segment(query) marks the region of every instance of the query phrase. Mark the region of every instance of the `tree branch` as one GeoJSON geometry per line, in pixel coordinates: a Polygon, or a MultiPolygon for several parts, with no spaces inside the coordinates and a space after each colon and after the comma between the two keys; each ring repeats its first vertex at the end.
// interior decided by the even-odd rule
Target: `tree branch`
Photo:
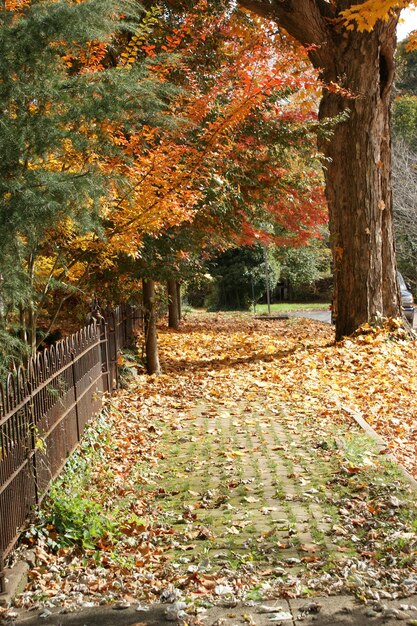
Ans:
{"type": "Polygon", "coordinates": [[[329,33],[326,20],[329,16],[329,11],[324,2],[313,0],[238,0],[240,5],[257,14],[268,19],[272,19],[278,23],[293,37],[303,45],[307,46],[312,45],[322,47],[329,43],[329,33]]]}

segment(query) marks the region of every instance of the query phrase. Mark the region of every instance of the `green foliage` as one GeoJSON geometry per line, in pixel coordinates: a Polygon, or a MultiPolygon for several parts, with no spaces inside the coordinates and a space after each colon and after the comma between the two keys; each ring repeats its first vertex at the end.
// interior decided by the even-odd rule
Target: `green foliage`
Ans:
{"type": "MultiPolygon", "coordinates": [[[[26,10],[22,17],[14,20],[10,12],[3,9],[0,14],[0,96],[2,103],[0,133],[2,160],[0,166],[0,218],[6,237],[2,247],[3,253],[11,249],[19,254],[24,243],[32,252],[38,247],[47,228],[56,225],[57,220],[70,216],[86,222],[84,226],[89,227],[92,211],[86,211],[85,207],[97,202],[105,187],[92,162],[92,153],[106,145],[98,124],[109,116],[114,117],[117,110],[117,89],[109,74],[98,78],[89,76],[69,76],[61,57],[69,51],[66,45],[53,43],[61,40],[73,42],[74,47],[96,37],[107,38],[114,27],[109,15],[115,8],[113,2],[88,2],[79,4],[60,3],[36,3],[26,10]],[[77,150],[89,149],[85,157],[86,163],[75,171],[67,165],[68,141],[77,150]],[[96,124],[97,136],[88,136],[85,126],[86,122],[96,124]],[[16,249],[16,237],[21,249],[16,249]]],[[[122,91],[127,96],[126,84],[122,91]]],[[[120,72],[121,79],[126,74],[120,72]]]]}
{"type": "Polygon", "coordinates": [[[207,300],[215,290],[217,292],[214,285],[214,279],[212,275],[208,273],[195,274],[196,275],[185,283],[185,296],[186,302],[189,306],[197,308],[202,308],[206,306],[207,300]]]}
{"type": "MultiPolygon", "coordinates": [[[[253,300],[258,301],[266,290],[266,279],[265,250],[263,246],[257,245],[228,250],[209,263],[209,270],[215,281],[213,290],[207,302],[210,309],[217,310],[244,310],[249,308],[253,300]]],[[[279,266],[272,254],[268,254],[268,269],[269,284],[271,291],[278,282],[279,274],[279,266]]]]}
{"type": "Polygon", "coordinates": [[[407,39],[399,43],[396,54],[396,89],[403,93],[417,95],[417,50],[406,51],[407,39]]]}
{"type": "MultiPolygon", "coordinates": [[[[28,340],[33,350],[37,313],[50,303],[49,293],[56,293],[60,298],[69,295],[66,277],[77,251],[66,248],[56,235],[51,242],[50,230],[70,228],[72,235],[91,233],[102,236],[99,212],[105,198],[125,181],[102,166],[124,153],[108,128],[127,134],[147,124],[163,127],[173,122],[164,113],[174,91],[171,85],[159,81],[146,61],[138,62],[128,71],[112,66],[113,42],[135,30],[140,17],[135,3],[124,0],[88,0],[82,3],[60,0],[56,2],[34,2],[18,15],[0,7],[0,149],[2,156],[0,164],[0,226],[2,234],[0,253],[0,294],[2,310],[0,325],[5,333],[19,323],[18,309],[25,314],[25,324],[29,329],[28,340]],[[104,42],[107,70],[78,72],[77,57],[85,44],[92,41],[104,42]],[[35,264],[43,253],[53,259],[61,272],[59,279],[52,277],[46,284],[36,283],[35,264]]],[[[8,362],[10,354],[2,344],[0,362],[8,362]]]]}
{"type": "Polygon", "coordinates": [[[27,352],[27,347],[17,334],[4,330],[0,325],[0,343],[1,347],[0,354],[0,381],[5,381],[8,375],[13,369],[13,364],[18,364],[27,352]]]}
{"type": "Polygon", "coordinates": [[[417,151],[417,95],[407,95],[396,98],[393,104],[393,128],[396,139],[402,139],[413,151],[417,151]]]}
{"type": "Polygon", "coordinates": [[[305,285],[309,285],[323,276],[330,273],[330,250],[322,240],[314,240],[307,246],[296,248],[290,248],[280,251],[279,257],[281,261],[281,277],[289,280],[293,288],[305,285]]]}
{"type": "Polygon", "coordinates": [[[102,508],[97,502],[85,497],[81,493],[74,494],[67,491],[58,491],[54,490],[50,493],[53,500],[53,506],[50,513],[49,523],[57,535],[55,541],[58,546],[62,547],[77,544],[84,549],[93,549],[97,546],[97,542],[105,537],[113,535],[117,525],[104,514],[102,508]]]}
{"type": "Polygon", "coordinates": [[[113,537],[117,534],[117,522],[103,508],[99,500],[99,494],[94,494],[88,488],[91,477],[91,469],[95,463],[99,463],[104,453],[103,444],[110,445],[110,437],[109,426],[103,414],[93,426],[86,431],[80,448],[68,461],[63,475],[52,483],[47,499],[41,513],[40,523],[31,528],[28,535],[37,535],[42,527],[47,543],[54,549],[77,544],[84,549],[94,549],[99,541],[113,537]]]}

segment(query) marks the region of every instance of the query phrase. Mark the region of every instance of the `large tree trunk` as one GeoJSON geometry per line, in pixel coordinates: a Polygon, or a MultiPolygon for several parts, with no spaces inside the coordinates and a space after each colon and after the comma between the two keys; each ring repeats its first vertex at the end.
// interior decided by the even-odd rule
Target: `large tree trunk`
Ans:
{"type": "Polygon", "coordinates": [[[334,267],[336,330],[336,339],[351,333],[360,325],[378,316],[399,316],[401,308],[397,285],[393,231],[391,181],[391,149],[389,119],[389,104],[393,75],[394,62],[396,15],[385,22],[378,22],[372,32],[347,31],[336,21],[339,11],[355,3],[344,0],[329,3],[316,0],[240,0],[241,4],[261,14],[273,18],[301,43],[316,45],[309,55],[313,64],[320,72],[326,84],[332,83],[350,91],[350,96],[341,91],[335,93],[325,89],[319,112],[321,120],[345,113],[346,119],[335,126],[331,139],[319,141],[319,146],[326,159],[324,165],[334,267]]]}
{"type": "MultiPolygon", "coordinates": [[[[335,50],[333,57],[339,76],[345,76],[345,81],[354,96],[350,99],[333,93],[325,93],[320,106],[320,118],[325,119],[348,109],[350,114],[347,120],[337,125],[331,140],[319,142],[327,161],[325,168],[326,192],[329,208],[335,284],[336,339],[349,334],[364,322],[380,316],[396,316],[400,314],[400,302],[397,288],[392,214],[390,125],[389,120],[389,100],[393,70],[394,41],[382,47],[383,38],[379,31],[386,31],[388,27],[384,25],[369,33],[350,33],[335,50]]],[[[334,81],[338,77],[327,71],[327,78],[334,81]]]]}
{"type": "Polygon", "coordinates": [[[179,326],[178,301],[177,287],[177,283],[175,279],[167,279],[168,305],[168,327],[175,330],[178,330],[179,326]]]}
{"type": "Polygon", "coordinates": [[[146,366],[147,372],[149,375],[156,374],[160,374],[160,368],[158,352],[157,335],[156,321],[155,302],[155,282],[150,279],[143,279],[143,302],[144,316],[145,338],[146,366]]]}

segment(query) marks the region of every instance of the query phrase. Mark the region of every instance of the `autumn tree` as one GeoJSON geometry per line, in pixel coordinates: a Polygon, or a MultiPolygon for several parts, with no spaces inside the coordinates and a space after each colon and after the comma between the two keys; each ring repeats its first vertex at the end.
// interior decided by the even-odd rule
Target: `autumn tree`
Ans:
{"type": "Polygon", "coordinates": [[[417,95],[417,51],[413,44],[413,38],[407,38],[399,43],[396,52],[396,69],[395,86],[397,93],[411,95],[417,95]]]}
{"type": "MultiPolygon", "coordinates": [[[[191,268],[197,256],[213,254],[220,248],[251,243],[268,232],[267,237],[293,242],[310,237],[316,225],[327,218],[323,205],[322,186],[314,142],[317,130],[316,103],[316,75],[307,65],[305,53],[300,53],[287,38],[273,41],[271,25],[242,11],[226,16],[221,12],[213,16],[204,2],[199,2],[199,10],[182,13],[168,36],[152,16],[153,29],[145,46],[138,47],[134,38],[130,51],[133,59],[145,53],[153,58],[168,48],[180,56],[182,62],[170,64],[169,55],[157,70],[169,74],[182,91],[169,110],[173,115],[182,116],[182,125],[162,132],[146,128],[146,150],[131,135],[124,146],[133,156],[131,170],[134,203],[126,206],[123,199],[109,215],[104,253],[136,253],[138,272],[145,280],[146,309],[149,309],[148,289],[156,279],[173,284],[191,268]]],[[[176,327],[175,312],[171,306],[171,324],[176,327]]],[[[148,328],[154,324],[155,317],[150,316],[148,328]]],[[[116,167],[128,169],[122,160],[116,167]]],[[[176,297],[172,292],[171,305],[176,297]]]]}
{"type": "Polygon", "coordinates": [[[398,19],[398,7],[407,6],[408,2],[369,0],[360,3],[343,0],[328,2],[321,0],[271,0],[240,0],[240,4],[274,21],[308,49],[308,54],[313,66],[319,70],[325,84],[319,110],[321,120],[345,113],[346,119],[336,126],[332,139],[320,142],[320,148],[326,159],[324,170],[326,182],[326,193],[330,215],[330,226],[335,278],[335,301],[337,312],[336,337],[340,338],[352,332],[362,323],[379,315],[397,316],[401,313],[397,286],[393,235],[390,161],[391,161],[389,105],[394,72],[395,32],[398,19]]]}
{"type": "MultiPolygon", "coordinates": [[[[17,304],[12,299],[11,274],[3,271],[3,294],[8,294],[11,309],[23,305],[22,328],[29,328],[29,339],[33,349],[37,316],[70,295],[117,281],[109,289],[113,296],[129,291],[140,278],[153,279],[148,269],[140,274],[138,268],[152,264],[142,249],[145,235],[158,241],[166,230],[190,224],[215,246],[246,244],[261,236],[270,221],[277,223],[275,237],[303,238],[323,216],[320,178],[313,157],[307,164],[302,154],[302,142],[315,135],[316,117],[314,113],[316,76],[306,64],[306,56],[285,37],[274,38],[274,26],[241,10],[225,14],[220,3],[215,12],[202,0],[191,10],[170,15],[157,6],[149,8],[135,25],[127,20],[128,5],[120,20],[120,4],[68,3],[11,3],[4,9],[3,40],[5,89],[4,138],[17,137],[12,160],[5,162],[2,216],[11,226],[4,248],[4,267],[17,257],[26,291],[17,304]],[[32,206],[26,220],[21,219],[26,206],[32,206]],[[19,45],[32,53],[19,56],[19,45]],[[20,175],[19,193],[12,187],[20,175]],[[8,80],[15,64],[15,81],[8,80]]],[[[185,253],[177,234],[173,252],[185,253]]]]}

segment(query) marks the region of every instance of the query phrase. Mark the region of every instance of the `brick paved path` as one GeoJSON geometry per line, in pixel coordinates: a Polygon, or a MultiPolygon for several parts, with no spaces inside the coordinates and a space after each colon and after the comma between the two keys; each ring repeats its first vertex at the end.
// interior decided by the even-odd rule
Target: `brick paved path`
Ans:
{"type": "MultiPolygon", "coordinates": [[[[180,333],[164,332],[160,337],[162,377],[138,376],[129,388],[113,398],[108,423],[109,441],[100,450],[99,461],[92,474],[92,498],[99,489],[101,507],[115,519],[123,508],[123,516],[135,516],[132,535],[123,531],[107,553],[105,546],[86,562],[82,552],[68,565],[65,554],[48,554],[37,566],[26,607],[40,601],[59,613],[60,602],[77,611],[87,605],[128,600],[132,606],[120,611],[98,607],[80,615],[49,615],[43,624],[82,625],[161,624],[172,611],[171,604],[154,604],[145,612],[136,612],[135,602],[174,600],[186,601],[187,613],[179,623],[236,626],[242,624],[264,626],[272,621],[260,608],[266,604],[276,609],[275,623],[295,624],[301,619],[322,624],[392,624],[400,620],[417,625],[417,554],[416,497],[401,480],[399,469],[387,463],[341,407],[337,394],[340,379],[333,380],[333,348],[326,343],[330,340],[327,326],[274,321],[270,324],[236,316],[195,316],[180,333]],[[322,607],[318,614],[309,606],[316,602],[322,607]],[[366,603],[357,608],[354,595],[366,603]]],[[[337,366],[347,373],[343,383],[349,386],[349,361],[341,359],[337,366]]],[[[21,624],[39,624],[39,617],[25,614],[21,624]]]]}
{"type": "MultiPolygon", "coordinates": [[[[340,475],[340,458],[348,455],[346,442],[362,437],[356,427],[349,433],[340,426],[327,426],[327,437],[323,438],[323,430],[299,416],[296,422],[281,410],[268,406],[268,397],[261,392],[238,403],[226,400],[204,404],[199,403],[178,421],[161,420],[156,426],[161,429],[161,460],[154,468],[147,466],[145,478],[150,492],[159,492],[160,521],[175,526],[178,535],[172,555],[175,567],[191,574],[197,572],[204,578],[214,572],[224,583],[216,586],[217,604],[198,614],[184,617],[177,623],[217,626],[284,624],[312,623],[331,626],[394,625],[400,620],[410,624],[417,624],[417,595],[404,600],[377,597],[378,576],[373,573],[367,603],[359,605],[352,596],[291,598],[292,595],[305,594],[308,585],[321,591],[327,586],[337,592],[345,589],[337,585],[340,571],[333,574],[332,567],[349,552],[354,558],[358,552],[342,506],[348,506],[333,478],[340,475]],[[239,595],[231,580],[250,582],[252,570],[255,584],[251,592],[239,595]],[[265,606],[275,610],[267,614],[265,606]]],[[[113,626],[132,625],[151,626],[166,623],[171,604],[158,604],[139,614],[133,605],[124,611],[98,608],[75,615],[52,614],[41,622],[51,626],[113,626]]],[[[24,615],[16,624],[31,626],[39,623],[39,619],[24,615]]],[[[354,453],[371,458],[372,453],[361,438],[362,451],[354,453]]],[[[359,497],[367,499],[364,491],[359,497]]]]}
{"type": "Polygon", "coordinates": [[[293,418],[287,420],[283,412],[268,409],[266,396],[264,402],[220,403],[216,411],[214,403],[207,412],[204,406],[198,406],[195,411],[196,419],[185,422],[187,426],[180,432],[171,432],[164,444],[166,460],[157,467],[167,494],[163,499],[166,511],[178,510],[178,500],[195,511],[199,524],[209,528],[216,540],[208,539],[204,547],[210,557],[221,558],[230,550],[243,558],[264,561],[266,567],[278,562],[284,563],[287,568],[297,568],[300,559],[321,552],[336,554],[337,547],[331,529],[337,519],[336,509],[327,503],[325,508],[321,505],[326,498],[326,479],[331,477],[332,463],[323,456],[322,440],[311,439],[311,430],[303,434],[295,431],[293,418]]]}

